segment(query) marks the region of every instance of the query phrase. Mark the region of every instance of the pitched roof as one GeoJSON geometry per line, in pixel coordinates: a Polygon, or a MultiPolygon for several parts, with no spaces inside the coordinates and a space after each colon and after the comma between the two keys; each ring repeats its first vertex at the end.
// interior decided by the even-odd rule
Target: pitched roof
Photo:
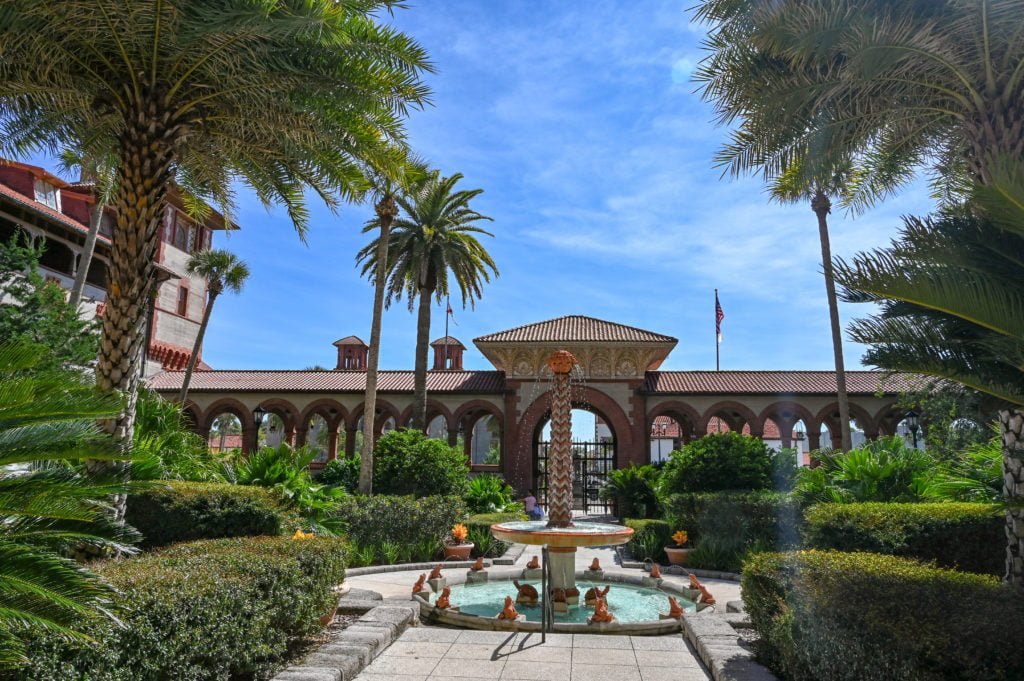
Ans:
{"type": "MultiPolygon", "coordinates": [[[[28,197],[0,183],[0,196],[11,200],[15,203],[36,213],[44,218],[54,221],[79,233],[88,234],[89,230],[88,226],[83,224],[64,214],[42,203],[28,197]]],[[[110,238],[100,233],[97,238],[101,243],[111,244],[110,238]]]]}
{"type": "Polygon", "coordinates": [[[431,346],[450,346],[465,347],[458,339],[451,336],[444,336],[430,343],[431,346]]]}
{"type": "MultiPolygon", "coordinates": [[[[189,392],[343,392],[360,393],[365,391],[366,371],[339,370],[215,370],[193,373],[189,392]]],[[[427,371],[427,388],[429,392],[454,393],[502,393],[505,388],[504,374],[497,371],[427,371]]],[[[378,376],[378,391],[388,393],[411,393],[413,389],[413,371],[381,371],[378,376]]],[[[159,391],[179,391],[183,378],[183,372],[163,372],[148,379],[148,386],[159,391]]]]}
{"type": "Polygon", "coordinates": [[[612,342],[643,343],[677,343],[676,338],[625,325],[580,315],[570,315],[521,326],[475,338],[474,343],[539,342],[612,342]]]}
{"type": "Polygon", "coordinates": [[[332,344],[336,346],[347,345],[360,345],[368,347],[366,343],[361,339],[357,336],[352,335],[339,339],[332,344]]]}
{"type": "MultiPolygon", "coordinates": [[[[653,394],[819,394],[836,393],[835,371],[653,371],[646,374],[643,391],[653,394]]],[[[890,393],[916,389],[918,378],[909,375],[870,371],[847,371],[847,393],[859,395],[872,395],[881,390],[890,393]]]]}

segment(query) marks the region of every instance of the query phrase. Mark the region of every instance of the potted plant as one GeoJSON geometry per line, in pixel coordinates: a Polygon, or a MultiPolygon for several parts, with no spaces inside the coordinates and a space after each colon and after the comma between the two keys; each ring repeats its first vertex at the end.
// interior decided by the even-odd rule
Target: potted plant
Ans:
{"type": "Polygon", "coordinates": [[[685,566],[688,561],[688,556],[692,549],[686,546],[688,542],[688,533],[684,530],[680,530],[671,536],[676,546],[665,546],[664,550],[668,558],[671,565],[685,566]]]}
{"type": "Polygon", "coordinates": [[[468,529],[464,524],[458,523],[452,527],[449,536],[444,539],[444,553],[445,559],[468,560],[471,552],[475,545],[473,542],[467,542],[468,529]]]}

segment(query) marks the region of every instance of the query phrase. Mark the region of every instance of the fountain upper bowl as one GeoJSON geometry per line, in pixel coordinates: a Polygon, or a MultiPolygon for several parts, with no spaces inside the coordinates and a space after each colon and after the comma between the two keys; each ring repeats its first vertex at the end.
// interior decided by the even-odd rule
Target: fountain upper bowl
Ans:
{"type": "Polygon", "coordinates": [[[579,522],[570,527],[562,528],[548,527],[547,521],[523,521],[498,523],[491,526],[491,532],[494,537],[502,541],[532,545],[545,545],[556,548],[567,548],[587,546],[607,546],[623,544],[629,541],[634,533],[633,529],[619,525],[603,523],[579,522]]]}

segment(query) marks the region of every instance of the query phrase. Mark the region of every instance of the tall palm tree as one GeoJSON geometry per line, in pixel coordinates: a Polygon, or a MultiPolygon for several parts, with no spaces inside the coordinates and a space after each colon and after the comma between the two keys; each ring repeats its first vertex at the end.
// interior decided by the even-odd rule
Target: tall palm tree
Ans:
{"type": "Polygon", "coordinates": [[[264,202],[283,204],[301,237],[309,221],[303,195],[308,188],[333,206],[340,200],[358,198],[367,188],[361,165],[385,158],[390,147],[404,144],[403,118],[409,107],[425,104],[428,93],[419,76],[430,67],[424,51],[407,36],[377,22],[376,15],[399,5],[396,0],[276,2],[241,0],[226,6],[201,0],[66,0],[56,3],[10,0],[0,10],[0,152],[17,156],[31,150],[75,147],[91,158],[116,157],[116,187],[111,205],[115,219],[106,310],[96,377],[99,387],[127,392],[125,411],[106,425],[119,441],[130,443],[140,363],[146,301],[155,279],[154,259],[168,190],[174,180],[227,210],[231,205],[233,182],[242,181],[264,202]]]}
{"type": "Polygon", "coordinates": [[[853,323],[851,337],[870,346],[865,358],[868,363],[890,370],[916,372],[952,380],[991,395],[1004,402],[1000,418],[1003,441],[1004,496],[1007,501],[1007,580],[1024,587],[1024,416],[1024,283],[1024,163],[1016,159],[992,171],[991,184],[977,188],[973,205],[924,219],[906,218],[899,238],[889,247],[858,255],[852,262],[836,261],[836,273],[847,301],[880,303],[881,313],[853,323]]]}
{"type": "Polygon", "coordinates": [[[186,265],[186,272],[190,275],[204,278],[207,283],[207,299],[203,315],[183,379],[182,387],[179,396],[179,403],[184,404],[187,397],[191,377],[197,363],[214,304],[218,296],[226,290],[239,294],[250,274],[248,266],[236,256],[228,251],[220,249],[211,249],[197,252],[191,255],[186,265]]]}
{"type": "Polygon", "coordinates": [[[423,179],[426,172],[423,162],[411,156],[400,162],[394,170],[370,168],[368,174],[372,189],[376,219],[367,224],[367,228],[378,230],[376,253],[376,265],[370,277],[374,285],[374,293],[363,415],[363,431],[358,488],[361,494],[372,495],[373,457],[377,390],[382,322],[387,276],[388,249],[392,225],[399,212],[395,197],[423,179]]]}
{"type": "MultiPolygon", "coordinates": [[[[388,248],[387,304],[406,294],[410,310],[418,304],[417,333],[414,374],[414,406],[410,428],[426,428],[427,394],[426,384],[432,297],[439,301],[450,295],[450,274],[465,306],[472,306],[482,295],[482,286],[499,272],[490,255],[475,235],[494,235],[475,224],[493,219],[474,211],[468,204],[484,190],[456,190],[455,185],[464,177],[458,173],[446,178],[436,171],[408,192],[395,198],[405,215],[395,220],[388,248]]],[[[358,252],[357,259],[362,265],[363,275],[377,270],[379,236],[358,252]]],[[[368,225],[363,232],[374,228],[368,225]]]]}
{"type": "Polygon", "coordinates": [[[123,457],[106,436],[99,436],[96,419],[115,416],[121,406],[116,398],[96,395],[94,388],[81,382],[75,373],[35,372],[46,350],[31,344],[0,344],[0,669],[18,666],[26,661],[22,636],[31,629],[45,629],[68,638],[88,639],[81,631],[88,619],[105,616],[116,607],[115,593],[83,565],[62,556],[72,547],[90,547],[102,551],[133,552],[125,542],[138,539],[133,530],[114,523],[108,496],[127,492],[127,486],[115,477],[100,479],[86,475],[80,468],[68,464],[85,456],[114,460],[123,457]]]}

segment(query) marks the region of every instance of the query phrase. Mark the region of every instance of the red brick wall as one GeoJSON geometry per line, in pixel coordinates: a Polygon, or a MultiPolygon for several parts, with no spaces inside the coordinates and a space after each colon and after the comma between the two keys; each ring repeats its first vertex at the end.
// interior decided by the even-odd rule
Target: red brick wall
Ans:
{"type": "Polygon", "coordinates": [[[0,165],[0,183],[1,183],[30,198],[34,199],[34,176],[29,171],[16,167],[0,165]]]}

